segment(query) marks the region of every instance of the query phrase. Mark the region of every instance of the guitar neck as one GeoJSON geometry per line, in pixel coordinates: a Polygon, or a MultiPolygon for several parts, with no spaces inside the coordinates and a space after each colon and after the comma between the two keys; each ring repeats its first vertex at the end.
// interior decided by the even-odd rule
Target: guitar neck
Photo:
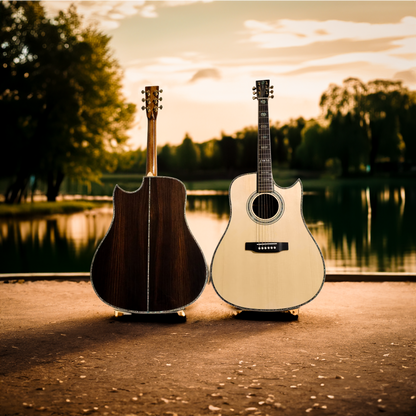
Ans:
{"type": "Polygon", "coordinates": [[[156,133],[156,119],[152,118],[148,119],[147,142],[147,147],[146,170],[146,176],[157,176],[157,156],[156,133]]]}
{"type": "Polygon", "coordinates": [[[268,97],[262,98],[258,97],[258,149],[257,156],[258,154],[257,167],[257,193],[269,193],[273,191],[273,177],[272,170],[271,147],[269,119],[269,114],[268,97]]]}
{"type": "Polygon", "coordinates": [[[148,120],[147,139],[146,176],[157,176],[157,156],[156,133],[156,121],[159,109],[163,107],[158,105],[162,98],[160,95],[164,90],[159,90],[159,86],[146,86],[142,93],[146,96],[141,100],[147,104],[141,108],[146,111],[148,120]]]}

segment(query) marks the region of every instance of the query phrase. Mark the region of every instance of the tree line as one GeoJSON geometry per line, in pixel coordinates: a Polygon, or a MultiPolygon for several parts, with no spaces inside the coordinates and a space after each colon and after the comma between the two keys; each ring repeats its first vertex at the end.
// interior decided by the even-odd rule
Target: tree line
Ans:
{"type": "MultiPolygon", "coordinates": [[[[85,25],[73,6],[54,17],[47,17],[41,2],[0,2],[0,138],[3,151],[0,155],[0,180],[7,183],[4,195],[6,203],[20,202],[30,188],[35,189],[39,181],[45,184],[48,202],[55,200],[64,178],[86,182],[99,181],[103,172],[126,172],[145,173],[146,149],[126,150],[127,132],[132,125],[136,106],[125,99],[122,93],[122,72],[109,47],[110,38],[91,25],[85,25]]],[[[328,170],[335,174],[346,175],[368,171],[373,174],[379,162],[399,163],[410,166],[416,165],[416,92],[405,88],[401,81],[377,80],[365,83],[355,78],[348,78],[340,86],[331,84],[321,97],[320,104],[323,114],[317,119],[306,120],[300,117],[285,124],[277,122],[270,126],[272,156],[275,166],[321,171],[328,170]]],[[[188,177],[231,176],[256,169],[257,127],[255,126],[197,144],[187,134],[179,146],[165,145],[158,149],[159,173],[188,177]]]]}
{"type": "MultiPolygon", "coordinates": [[[[270,126],[270,134],[273,166],[287,168],[329,172],[334,175],[374,174],[378,165],[386,164],[411,168],[416,165],[416,91],[410,91],[402,85],[402,81],[377,80],[364,83],[356,78],[350,78],[345,80],[341,86],[331,84],[321,97],[320,104],[322,115],[319,119],[306,120],[301,117],[291,120],[285,124],[278,122],[270,126]]],[[[210,172],[232,177],[238,171],[256,171],[257,131],[256,127],[247,127],[231,136],[222,134],[220,139],[212,139],[202,143],[196,143],[187,135],[179,146],[166,145],[158,149],[158,158],[159,168],[162,173],[170,173],[188,177],[199,173],[203,177],[210,172]]],[[[121,156],[125,159],[119,166],[119,171],[145,171],[145,150],[140,149],[121,156]]]]}

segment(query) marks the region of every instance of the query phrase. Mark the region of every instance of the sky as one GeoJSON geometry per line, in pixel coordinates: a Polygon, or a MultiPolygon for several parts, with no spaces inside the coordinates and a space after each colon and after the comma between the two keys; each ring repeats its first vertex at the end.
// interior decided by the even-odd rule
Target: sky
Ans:
{"type": "Polygon", "coordinates": [[[347,78],[355,77],[364,82],[376,79],[402,80],[409,89],[416,90],[416,1],[174,1],[67,1],[49,0],[41,2],[51,15],[75,2],[78,11],[87,23],[94,22],[102,32],[111,37],[110,49],[124,71],[123,93],[127,101],[135,103],[138,108],[134,125],[129,132],[131,148],[146,148],[147,134],[147,120],[145,112],[141,110],[142,89],[146,86],[157,85],[162,89],[163,107],[157,118],[157,145],[179,145],[187,133],[196,142],[202,142],[215,138],[221,138],[221,134],[232,135],[243,128],[257,125],[257,104],[252,99],[252,88],[257,80],[269,79],[274,88],[274,99],[270,100],[269,111],[271,121],[284,123],[295,117],[314,118],[321,116],[319,98],[332,82],[339,85],[347,78]]]}

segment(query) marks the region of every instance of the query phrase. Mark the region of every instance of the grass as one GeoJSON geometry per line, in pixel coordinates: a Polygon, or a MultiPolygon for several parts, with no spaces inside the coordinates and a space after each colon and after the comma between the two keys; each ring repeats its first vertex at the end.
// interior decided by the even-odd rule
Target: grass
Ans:
{"type": "MultiPolygon", "coordinates": [[[[351,186],[366,187],[370,186],[375,187],[385,186],[390,184],[403,186],[407,185],[414,186],[414,178],[407,177],[397,178],[382,177],[360,178],[338,178],[336,179],[327,177],[321,178],[312,178],[302,175],[301,172],[292,171],[290,172],[275,172],[274,175],[275,182],[280,186],[285,187],[292,185],[299,176],[302,180],[304,191],[322,189],[329,187],[351,186]]],[[[74,213],[89,210],[103,206],[106,202],[98,201],[74,200],[66,200],[68,201],[26,203],[9,205],[0,202],[0,217],[29,216],[36,216],[74,213]]],[[[216,179],[218,180],[195,181],[184,181],[187,190],[203,190],[228,191],[231,181],[230,179],[216,179]]],[[[133,190],[137,189],[137,186],[131,189],[133,190]]],[[[126,187],[125,190],[131,190],[126,187]]]]}
{"type": "MultiPolygon", "coordinates": [[[[396,177],[398,178],[384,177],[369,177],[347,178],[334,178],[328,177],[316,178],[305,176],[300,173],[293,172],[293,175],[284,175],[274,174],[274,179],[277,184],[282,187],[286,187],[290,186],[299,178],[301,179],[304,190],[313,189],[324,189],[328,187],[341,187],[345,186],[362,187],[367,187],[369,186],[378,187],[391,184],[394,185],[414,185],[415,181],[414,178],[396,177]]],[[[195,181],[183,181],[188,190],[205,190],[228,191],[232,180],[226,179],[221,179],[219,180],[195,181]]]]}
{"type": "Polygon", "coordinates": [[[18,204],[0,204],[0,217],[29,216],[38,216],[60,214],[66,214],[85,211],[102,206],[106,203],[100,202],[88,201],[77,200],[79,201],[69,201],[47,202],[24,203],[18,204]]]}
{"type": "Polygon", "coordinates": [[[218,180],[196,181],[184,181],[187,190],[203,190],[224,191],[228,191],[231,181],[232,180],[224,179],[218,179],[218,180]]]}

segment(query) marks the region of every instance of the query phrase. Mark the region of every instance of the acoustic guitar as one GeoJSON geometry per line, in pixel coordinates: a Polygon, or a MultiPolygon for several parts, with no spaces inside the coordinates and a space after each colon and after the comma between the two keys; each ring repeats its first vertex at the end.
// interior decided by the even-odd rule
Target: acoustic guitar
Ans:
{"type": "Polygon", "coordinates": [[[96,250],[91,267],[91,282],[96,293],[102,301],[114,308],[116,312],[140,314],[147,313],[163,313],[180,312],[198,298],[206,285],[208,272],[203,254],[187,225],[185,213],[186,199],[186,189],[182,182],[174,178],[157,176],[156,120],[158,113],[161,90],[156,85],[144,89],[146,106],[141,108],[146,110],[148,122],[146,174],[139,189],[133,192],[126,192],[116,184],[113,195],[113,220],[107,233],[96,250]]]}
{"type": "Polygon", "coordinates": [[[278,186],[273,180],[268,100],[273,97],[272,87],[269,88],[269,80],[260,80],[253,89],[254,99],[258,99],[258,138],[257,173],[245,174],[234,179],[231,184],[229,194],[231,215],[227,228],[214,253],[211,266],[211,280],[217,294],[226,302],[241,310],[266,311],[280,311],[296,309],[315,298],[321,289],[325,279],[325,267],[323,257],[317,244],[307,227],[303,217],[302,208],[303,189],[299,179],[291,186],[286,188],[278,186]]]}

